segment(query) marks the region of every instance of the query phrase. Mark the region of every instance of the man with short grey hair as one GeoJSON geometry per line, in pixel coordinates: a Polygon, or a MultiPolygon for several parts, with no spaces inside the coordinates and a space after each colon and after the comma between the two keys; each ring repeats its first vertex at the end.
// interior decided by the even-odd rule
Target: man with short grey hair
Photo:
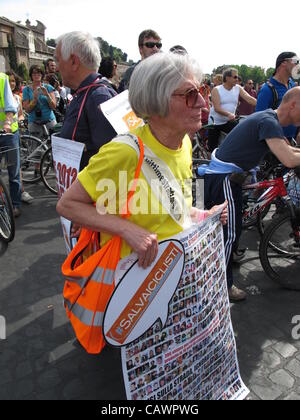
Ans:
{"type": "Polygon", "coordinates": [[[81,163],[81,170],[87,165],[90,158],[98,152],[100,147],[107,143],[117,135],[115,131],[102,113],[100,105],[116,95],[115,91],[111,89],[101,82],[101,76],[97,71],[101,60],[101,56],[98,42],[89,33],[77,32],[71,32],[58,37],[55,57],[58,69],[61,75],[64,86],[71,88],[75,93],[72,101],[67,111],[60,136],[63,138],[70,139],[84,143],[86,146],[81,163]]]}

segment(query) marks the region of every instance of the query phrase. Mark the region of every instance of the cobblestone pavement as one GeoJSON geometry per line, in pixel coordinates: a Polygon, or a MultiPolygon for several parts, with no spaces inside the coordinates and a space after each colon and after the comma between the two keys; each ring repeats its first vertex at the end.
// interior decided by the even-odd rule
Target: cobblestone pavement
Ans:
{"type": "MultiPolygon", "coordinates": [[[[120,400],[125,398],[123,386],[120,376],[120,360],[118,351],[107,349],[99,356],[88,356],[78,345],[67,321],[62,302],[63,281],[60,272],[60,266],[66,256],[60,228],[55,210],[56,198],[45,191],[42,185],[27,187],[28,191],[37,198],[32,205],[23,207],[22,217],[17,220],[17,231],[15,241],[6,248],[0,244],[0,265],[1,269],[0,292],[0,314],[7,319],[7,339],[0,342],[0,400],[31,399],[67,399],[120,400]]],[[[283,290],[266,278],[259,263],[257,250],[258,236],[255,230],[244,233],[243,241],[249,249],[246,260],[235,268],[237,285],[247,290],[249,294],[247,302],[232,306],[232,318],[238,346],[238,354],[242,377],[251,392],[249,399],[257,400],[300,399],[300,342],[292,339],[292,318],[300,313],[300,293],[283,290]]]]}

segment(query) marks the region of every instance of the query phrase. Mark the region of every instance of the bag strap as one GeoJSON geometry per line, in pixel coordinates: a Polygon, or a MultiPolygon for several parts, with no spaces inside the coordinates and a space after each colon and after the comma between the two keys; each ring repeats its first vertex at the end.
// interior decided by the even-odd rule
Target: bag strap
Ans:
{"type": "Polygon", "coordinates": [[[270,80],[267,80],[266,84],[267,84],[270,89],[271,89],[273,97],[273,100],[271,108],[274,110],[276,110],[278,107],[279,98],[278,93],[275,87],[271,82],[270,80]]]}
{"type": "Polygon", "coordinates": [[[77,119],[72,136],[72,140],[75,141],[75,138],[79,122],[87,99],[88,95],[92,88],[104,87],[106,86],[102,83],[98,83],[96,82],[100,82],[100,78],[98,76],[97,78],[93,83],[78,90],[76,92],[74,95],[74,98],[78,96],[81,93],[85,91],[87,91],[86,92],[82,101],[78,115],[77,119]]]}
{"type": "Polygon", "coordinates": [[[128,192],[126,207],[123,209],[121,213],[123,218],[128,219],[130,216],[129,206],[130,202],[134,195],[136,191],[138,180],[141,170],[144,158],[144,147],[143,143],[139,137],[138,138],[140,152],[138,164],[136,169],[133,183],[132,187],[129,193],[128,192]]]}
{"type": "MultiPolygon", "coordinates": [[[[133,184],[131,189],[127,197],[127,202],[122,212],[122,218],[127,219],[130,217],[129,205],[132,198],[136,191],[138,179],[140,175],[144,157],[144,147],[143,143],[140,138],[138,138],[140,150],[140,155],[137,167],[135,173],[133,184]]],[[[94,232],[91,230],[83,228],[80,235],[79,239],[76,245],[71,252],[68,259],[72,262],[74,262],[74,258],[77,258],[87,247],[90,243],[93,237],[94,232]]]]}

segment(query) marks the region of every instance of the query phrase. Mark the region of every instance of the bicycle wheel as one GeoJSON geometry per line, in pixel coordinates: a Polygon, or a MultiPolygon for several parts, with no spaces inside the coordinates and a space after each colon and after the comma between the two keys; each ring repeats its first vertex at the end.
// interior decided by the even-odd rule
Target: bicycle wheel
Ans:
{"type": "Polygon", "coordinates": [[[0,177],[0,238],[5,242],[10,242],[14,239],[15,233],[15,223],[13,213],[13,209],[9,193],[7,187],[0,177]]]}
{"type": "Polygon", "coordinates": [[[196,133],[196,134],[193,140],[193,147],[192,152],[193,158],[198,159],[210,160],[211,158],[211,154],[208,149],[207,146],[206,139],[202,138],[200,133],[196,133]]]}
{"type": "Polygon", "coordinates": [[[284,214],[280,217],[276,218],[266,230],[261,242],[259,253],[262,266],[266,274],[274,281],[287,289],[294,290],[300,290],[300,278],[299,274],[300,268],[300,243],[299,239],[300,225],[300,211],[298,211],[297,222],[297,226],[292,226],[292,221],[290,212],[284,214]]]}
{"type": "Polygon", "coordinates": [[[49,148],[44,154],[41,161],[40,172],[42,180],[47,189],[54,194],[57,194],[57,185],[55,169],[54,168],[53,163],[52,148],[49,148]]]}
{"type": "Polygon", "coordinates": [[[20,138],[20,152],[21,160],[22,180],[26,183],[34,183],[38,182],[41,178],[40,171],[40,164],[41,158],[43,154],[48,148],[39,138],[29,135],[22,135],[20,138]]]}

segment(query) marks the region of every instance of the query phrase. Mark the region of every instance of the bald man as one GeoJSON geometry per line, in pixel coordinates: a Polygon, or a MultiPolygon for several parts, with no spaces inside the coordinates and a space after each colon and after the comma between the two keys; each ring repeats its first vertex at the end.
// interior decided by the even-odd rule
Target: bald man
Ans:
{"type": "Polygon", "coordinates": [[[237,248],[242,229],[242,187],[241,182],[244,173],[258,166],[270,150],[286,168],[292,168],[300,166],[300,150],[290,146],[284,134],[283,128],[292,125],[300,127],[300,87],[296,87],[286,93],[279,108],[275,111],[271,109],[256,113],[243,120],[226,138],[222,145],[214,152],[211,165],[199,167],[198,174],[205,177],[205,205],[207,209],[228,200],[228,224],[224,229],[228,287],[231,301],[240,301],[246,299],[246,294],[233,285],[232,265],[233,253],[237,248]]]}

